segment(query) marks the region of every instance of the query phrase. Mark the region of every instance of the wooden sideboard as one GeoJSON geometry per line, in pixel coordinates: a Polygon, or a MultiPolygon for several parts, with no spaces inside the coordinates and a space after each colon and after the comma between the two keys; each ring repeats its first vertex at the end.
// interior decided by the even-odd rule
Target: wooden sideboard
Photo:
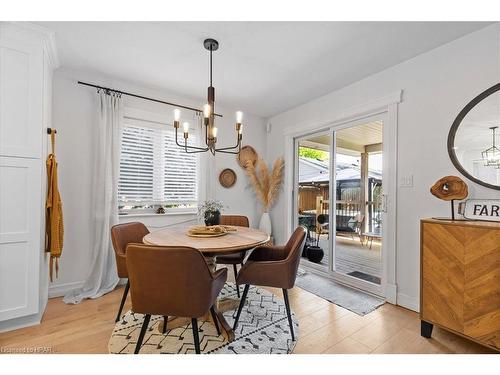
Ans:
{"type": "Polygon", "coordinates": [[[421,336],[431,338],[433,324],[465,337],[496,350],[500,352],[500,223],[475,221],[425,219],[421,221],[421,283],[420,304],[421,336]]]}

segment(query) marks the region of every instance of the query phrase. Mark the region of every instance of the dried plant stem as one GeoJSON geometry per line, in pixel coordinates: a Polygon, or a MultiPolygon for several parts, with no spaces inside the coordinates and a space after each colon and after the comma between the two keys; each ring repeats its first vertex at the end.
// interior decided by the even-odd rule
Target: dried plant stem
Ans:
{"type": "Polygon", "coordinates": [[[278,158],[274,163],[272,171],[270,173],[267,165],[263,159],[259,159],[257,162],[257,169],[252,162],[247,162],[245,171],[250,181],[250,183],[258,199],[262,205],[264,212],[268,212],[268,211],[276,200],[281,189],[283,178],[284,161],[283,158],[278,158]]]}

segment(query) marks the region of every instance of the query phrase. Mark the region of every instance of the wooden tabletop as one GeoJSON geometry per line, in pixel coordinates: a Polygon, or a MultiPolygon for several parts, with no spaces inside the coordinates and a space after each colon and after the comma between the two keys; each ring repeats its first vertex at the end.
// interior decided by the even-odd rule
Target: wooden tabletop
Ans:
{"type": "Polygon", "coordinates": [[[241,251],[250,249],[268,242],[270,238],[268,234],[256,229],[243,227],[236,227],[237,231],[229,233],[223,236],[208,238],[199,238],[191,237],[187,235],[188,226],[177,226],[170,227],[156,231],[150,233],[143,238],[143,242],[147,244],[162,246],[185,246],[195,248],[208,255],[218,255],[236,253],[241,251]]]}

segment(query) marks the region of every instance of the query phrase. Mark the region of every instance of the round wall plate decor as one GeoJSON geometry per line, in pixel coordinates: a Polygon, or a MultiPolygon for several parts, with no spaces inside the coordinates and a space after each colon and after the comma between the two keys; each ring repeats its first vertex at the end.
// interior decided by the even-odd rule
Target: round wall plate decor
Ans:
{"type": "Polygon", "coordinates": [[[241,149],[237,157],[238,164],[244,169],[245,169],[246,164],[249,160],[250,161],[255,165],[257,163],[258,155],[254,148],[253,147],[249,145],[244,145],[241,149]]]}
{"type": "Polygon", "coordinates": [[[220,173],[219,177],[219,181],[222,186],[226,188],[230,188],[231,187],[236,183],[237,178],[236,174],[232,169],[228,168],[226,168],[220,173]]]}

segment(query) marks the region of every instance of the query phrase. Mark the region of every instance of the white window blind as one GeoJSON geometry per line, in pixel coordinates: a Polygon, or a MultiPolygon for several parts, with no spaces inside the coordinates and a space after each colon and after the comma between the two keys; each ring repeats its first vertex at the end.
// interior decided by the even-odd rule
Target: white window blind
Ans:
{"type": "MultiPolygon", "coordinates": [[[[154,124],[150,122],[130,119],[125,121],[122,137],[118,194],[120,206],[163,205],[170,207],[191,207],[197,205],[198,175],[198,158],[196,154],[188,154],[175,144],[175,133],[171,126],[154,124]]],[[[195,135],[190,133],[189,144],[196,144],[196,139],[195,135]]]]}

